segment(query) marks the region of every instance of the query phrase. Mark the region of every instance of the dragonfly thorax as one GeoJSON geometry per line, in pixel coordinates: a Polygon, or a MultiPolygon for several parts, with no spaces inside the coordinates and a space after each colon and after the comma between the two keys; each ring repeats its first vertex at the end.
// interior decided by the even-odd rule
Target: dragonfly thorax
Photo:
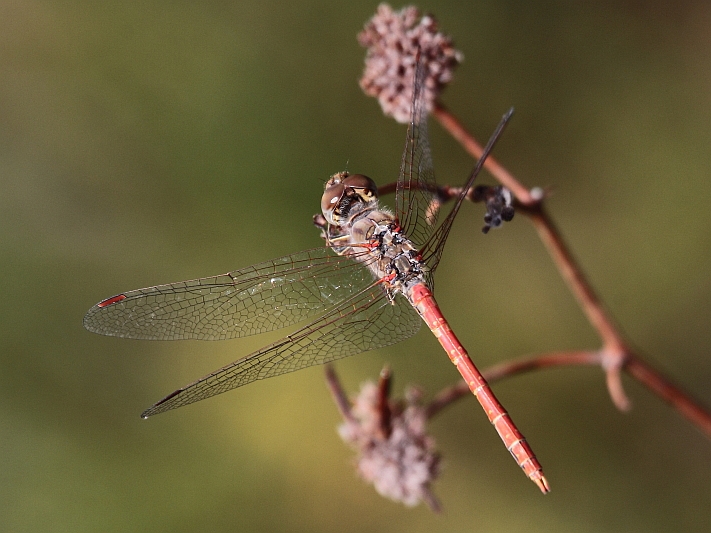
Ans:
{"type": "Polygon", "coordinates": [[[340,255],[349,256],[354,260],[365,264],[371,272],[376,280],[382,280],[389,296],[399,292],[407,292],[407,288],[416,283],[424,282],[424,273],[428,270],[421,259],[421,255],[412,241],[403,235],[395,217],[389,211],[382,209],[372,209],[354,219],[352,224],[330,227],[327,241],[333,250],[340,255]]]}
{"type": "MultiPolygon", "coordinates": [[[[378,279],[387,279],[389,288],[398,291],[402,291],[404,287],[421,281],[426,268],[421,260],[421,256],[412,241],[402,234],[398,224],[393,218],[387,225],[375,224],[372,238],[370,242],[373,246],[371,252],[373,260],[368,266],[378,279]]],[[[374,211],[374,216],[383,213],[388,216],[388,212],[374,211]]]]}
{"type": "Polygon", "coordinates": [[[332,176],[327,183],[322,199],[322,212],[329,224],[324,236],[333,250],[340,255],[347,255],[359,262],[365,263],[376,279],[384,280],[389,294],[402,291],[408,285],[421,281],[423,273],[426,269],[421,261],[421,257],[413,242],[403,235],[396,216],[386,209],[379,206],[377,188],[374,182],[366,176],[357,174],[351,175],[346,172],[340,172],[332,176]]]}

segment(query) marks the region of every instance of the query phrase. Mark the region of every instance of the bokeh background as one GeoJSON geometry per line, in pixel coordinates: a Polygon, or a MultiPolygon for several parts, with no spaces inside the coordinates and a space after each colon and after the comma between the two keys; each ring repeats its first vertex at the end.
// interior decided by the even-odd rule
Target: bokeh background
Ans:
{"type": "MultiPolygon", "coordinates": [[[[0,1],[0,531],[29,531],[309,531],[711,531],[711,442],[674,411],[632,380],[625,381],[635,409],[622,415],[610,404],[599,368],[570,368],[541,371],[496,384],[495,389],[525,433],[545,467],[554,492],[545,497],[520,473],[472,397],[437,416],[431,427],[446,465],[435,489],[445,508],[441,516],[385,501],[353,474],[351,453],[336,436],[337,415],[318,367],[258,383],[142,422],[138,413],[168,392],[274,339],[276,335],[217,343],[155,343],[99,337],[82,329],[82,314],[98,300],[132,288],[220,273],[321,243],[309,219],[318,209],[324,179],[347,166],[385,183],[395,179],[405,132],[357,88],[363,54],[354,37],[376,8],[376,1],[206,2],[0,1]]],[[[466,57],[442,100],[483,141],[511,104],[518,112],[495,152],[498,158],[526,184],[555,187],[549,208],[607,306],[648,359],[711,407],[711,13],[708,2],[531,2],[481,0],[421,2],[420,7],[435,14],[466,57]]],[[[465,205],[438,272],[437,299],[481,367],[529,353],[597,347],[599,343],[524,216],[483,237],[481,206],[465,205]]],[[[458,375],[430,333],[422,331],[415,340],[340,362],[337,367],[349,391],[391,363],[398,394],[407,383],[422,384],[429,395],[456,381],[458,375]]],[[[474,162],[435,124],[430,125],[434,159],[440,183],[462,183],[474,162]]]]}

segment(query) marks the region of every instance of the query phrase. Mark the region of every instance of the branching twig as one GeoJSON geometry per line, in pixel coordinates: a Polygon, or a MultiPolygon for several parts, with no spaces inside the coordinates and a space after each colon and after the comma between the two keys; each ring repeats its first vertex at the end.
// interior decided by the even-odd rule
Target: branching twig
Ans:
{"type": "MultiPolygon", "coordinates": [[[[414,65],[419,62],[425,65],[426,76],[424,96],[431,114],[454,139],[475,159],[479,159],[485,150],[463,125],[439,100],[440,91],[451,79],[453,70],[461,59],[461,54],[454,49],[451,38],[439,32],[433,16],[421,16],[415,7],[407,7],[398,12],[383,3],[358,37],[360,44],[367,48],[366,67],[360,83],[366,94],[377,97],[384,113],[401,122],[408,122],[413,91],[414,65]]],[[[596,294],[544,206],[545,195],[536,189],[529,189],[493,157],[489,156],[484,166],[501,185],[514,195],[516,209],[529,217],[562,276],[602,341],[593,361],[605,371],[608,391],[614,404],[622,411],[629,410],[630,403],[623,388],[621,375],[624,371],[669,403],[711,438],[711,413],[657,370],[645,363],[627,340],[596,294]]],[[[551,363],[550,355],[505,367],[505,375],[553,364],[579,364],[579,360],[571,354],[557,354],[551,363]]],[[[437,209],[445,202],[460,195],[461,187],[441,186],[433,190],[435,199],[429,209],[437,209]]],[[[489,194],[495,204],[489,205],[488,199],[485,232],[501,223],[499,211],[504,204],[496,204],[497,198],[489,194]]],[[[388,184],[379,188],[381,194],[396,192],[396,184],[388,184]]],[[[467,192],[467,200],[482,201],[475,188],[467,192]]],[[[410,180],[406,186],[423,186],[424,181],[410,180]]]]}
{"type": "MultiPolygon", "coordinates": [[[[630,404],[622,386],[621,371],[626,372],[676,409],[703,432],[707,437],[711,438],[711,413],[704,407],[660,372],[649,365],[631,348],[618,327],[595,293],[583,272],[566,245],[559,231],[543,206],[543,198],[533,195],[507,170],[490,156],[486,161],[485,168],[503,185],[514,193],[520,210],[530,218],[562,276],[575,296],[588,319],[601,338],[603,348],[598,352],[577,352],[573,354],[557,354],[533,358],[494,367],[488,372],[495,372],[491,377],[485,373],[487,379],[498,379],[521,372],[553,365],[572,364],[598,364],[605,370],[607,387],[613,402],[621,411],[629,410],[630,404]],[[587,354],[588,358],[582,363],[581,354],[587,354]]],[[[439,103],[435,103],[432,114],[449,133],[476,159],[483,153],[481,146],[453,115],[439,103]]],[[[454,197],[461,189],[443,185],[437,189],[439,201],[443,203],[454,197]]],[[[388,184],[379,189],[384,193],[394,191],[395,184],[388,184]]],[[[466,198],[472,199],[471,192],[466,198]]]]}

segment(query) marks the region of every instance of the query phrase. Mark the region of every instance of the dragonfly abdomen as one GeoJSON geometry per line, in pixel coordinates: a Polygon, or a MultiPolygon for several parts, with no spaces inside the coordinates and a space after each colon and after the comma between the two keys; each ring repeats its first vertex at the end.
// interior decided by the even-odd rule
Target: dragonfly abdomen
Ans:
{"type": "Polygon", "coordinates": [[[428,287],[422,283],[411,285],[404,294],[428,326],[447,353],[450,359],[462,376],[470,389],[477,399],[502,440],[518,464],[543,493],[548,493],[550,489],[541,466],[532,450],[510,416],[495,396],[485,379],[471,360],[466,351],[448,324],[428,287]]]}

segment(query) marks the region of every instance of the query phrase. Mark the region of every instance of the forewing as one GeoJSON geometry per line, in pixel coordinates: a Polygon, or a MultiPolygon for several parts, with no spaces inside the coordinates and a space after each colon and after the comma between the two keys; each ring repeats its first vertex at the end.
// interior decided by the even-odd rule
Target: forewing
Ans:
{"type": "Polygon", "coordinates": [[[427,118],[427,103],[425,91],[426,66],[418,57],[413,84],[413,95],[411,113],[396,191],[396,213],[405,234],[418,246],[426,242],[436,222],[438,209],[433,203],[436,186],[428,137],[427,118]]]}
{"type": "Polygon", "coordinates": [[[127,338],[161,340],[195,339],[216,340],[242,337],[277,329],[296,323],[334,306],[373,283],[373,276],[363,264],[346,257],[336,255],[328,248],[317,248],[258,264],[226,274],[130,291],[102,301],[90,309],[84,318],[84,328],[96,333],[127,338]]]}
{"type": "Polygon", "coordinates": [[[422,323],[416,312],[405,298],[398,294],[394,303],[387,298],[380,284],[373,284],[307,326],[268,346],[214,372],[175,392],[148,409],[142,414],[143,418],[198,401],[227,391],[254,381],[333,361],[348,356],[397,343],[415,334],[422,323]]]}

